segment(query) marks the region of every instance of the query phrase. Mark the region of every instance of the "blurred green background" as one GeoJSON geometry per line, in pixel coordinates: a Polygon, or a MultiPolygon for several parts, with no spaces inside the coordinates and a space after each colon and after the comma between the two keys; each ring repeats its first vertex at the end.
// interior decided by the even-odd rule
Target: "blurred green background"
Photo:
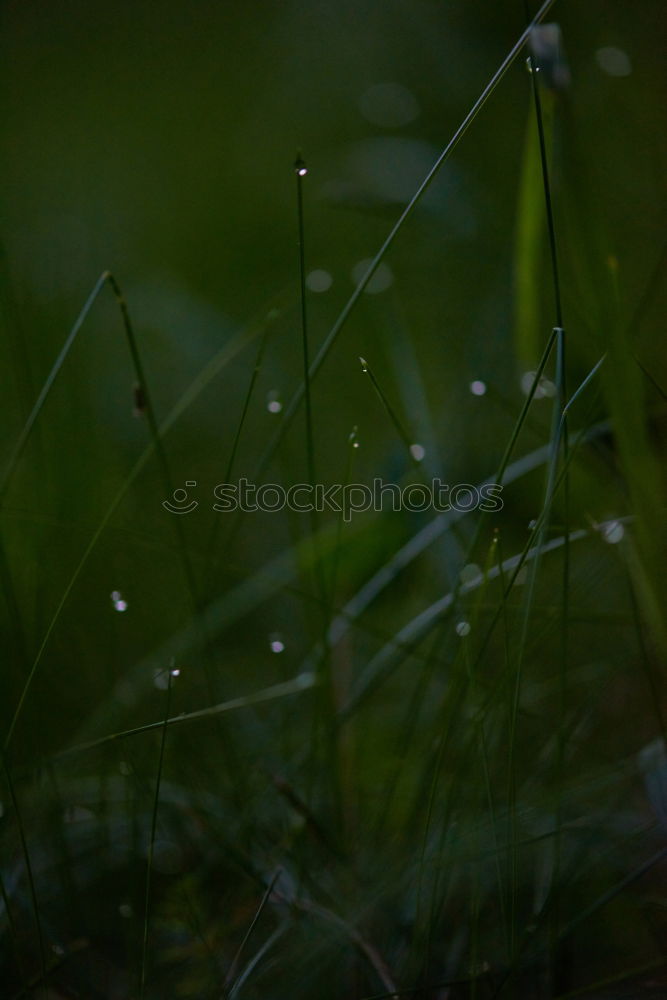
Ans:
{"type": "MultiPolygon", "coordinates": [[[[390,645],[401,628],[455,587],[465,564],[493,565],[495,528],[504,559],[521,551],[544,500],[545,457],[505,490],[505,509],[479,526],[472,515],[434,539],[321,656],[319,643],[336,616],[434,516],[407,512],[319,518],[314,564],[309,518],[284,512],[233,519],[212,511],[213,487],[223,482],[246,403],[232,477],[253,476],[303,377],[295,157],[300,150],[310,170],[303,184],[310,357],[314,356],[388,232],[482,89],[528,23],[521,1],[435,0],[340,3],[8,2],[3,3],[2,326],[3,455],[11,474],[2,497],[5,662],[0,713],[11,734],[4,771],[4,955],[9,997],[38,989],[40,936],[55,996],[138,996],[146,857],[159,751],[159,732],[133,737],[52,762],[67,747],[164,718],[167,665],[181,670],[170,694],[170,714],[195,711],[315,671],[317,689],[169,730],[162,782],[164,858],[150,893],[148,996],[364,997],[389,989],[372,956],[382,954],[398,985],[432,996],[556,996],[617,973],[659,965],[665,905],[659,880],[584,925],[578,945],[574,917],[635,872],[664,844],[665,768],[661,755],[664,612],[665,163],[664,3],[555,2],[547,17],[561,29],[571,83],[558,93],[543,87],[567,344],[566,394],[573,392],[606,350],[608,361],[571,413],[571,429],[595,429],[570,466],[569,503],[557,496],[549,532],[588,531],[573,547],[564,590],[562,551],[544,556],[534,589],[515,587],[505,600],[498,582],[453,599],[451,613],[409,649],[390,645]],[[48,373],[98,277],[110,268],[127,301],[158,426],[180,407],[162,438],[171,481],[154,451],[133,471],[151,440],[148,414],[135,415],[134,373],[117,303],[106,286],[94,302],[16,464],[12,452],[48,373]],[[284,884],[239,963],[233,959],[278,865],[284,884]],[[349,724],[339,718],[379,655],[392,664],[349,724]],[[176,519],[161,503],[188,480],[199,509],[176,519]],[[622,545],[608,545],[596,524],[620,517],[626,527],[622,545]],[[510,674],[523,694],[517,725],[513,725],[510,674]],[[475,623],[469,642],[455,631],[459,619],[475,623]],[[429,983],[466,980],[449,995],[429,983]]],[[[524,402],[522,376],[536,369],[555,317],[541,188],[527,188],[538,145],[525,52],[516,60],[404,225],[311,385],[316,480],[477,483],[495,473],[524,402]],[[417,468],[358,361],[363,355],[410,439],[426,449],[417,468]],[[517,325],[522,273],[535,298],[528,329],[517,325]],[[516,246],[526,216],[535,233],[528,265],[516,246]]],[[[287,486],[308,476],[302,405],[260,480],[287,486]]],[[[512,458],[549,444],[553,397],[533,401],[512,458]]]]}

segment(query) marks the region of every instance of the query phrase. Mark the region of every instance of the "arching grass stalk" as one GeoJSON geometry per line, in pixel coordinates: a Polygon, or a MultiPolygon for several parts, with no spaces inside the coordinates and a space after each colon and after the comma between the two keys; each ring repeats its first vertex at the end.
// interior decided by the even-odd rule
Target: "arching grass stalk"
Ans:
{"type": "MultiPolygon", "coordinates": [[[[104,286],[108,284],[112,291],[121,312],[124,334],[130,353],[135,376],[142,391],[146,416],[153,446],[161,468],[165,488],[169,494],[173,491],[166,454],[161,439],[144,370],[126,302],[116,280],[109,270],[101,275],[88,298],[51,369],[19,437],[4,475],[0,483],[0,504],[3,500],[26,444],[49,394],[92,307],[104,286]]],[[[2,745],[2,755],[6,754],[11,742],[27,695],[31,687],[45,647],[57,619],[65,603],[80,569],[94,546],[107,519],[104,520],[85,551],[83,559],[65,590],[28,673],[2,745]]],[[[197,610],[193,578],[181,523],[175,519],[178,547],[193,609],[197,610]]]]}
{"type": "Polygon", "coordinates": [[[237,971],[241,957],[252,934],[263,912],[267,905],[273,891],[275,885],[282,872],[282,868],[278,868],[271,879],[261,900],[257,910],[239,946],[230,966],[225,983],[225,995],[232,996],[239,978],[237,971]]]}
{"type": "Polygon", "coordinates": [[[303,692],[313,687],[316,682],[313,674],[300,674],[292,680],[277,684],[248,695],[235,698],[216,705],[144,725],[110,734],[88,742],[71,747],[54,755],[52,759],[56,761],[123,739],[169,726],[185,724],[202,719],[211,718],[219,715],[303,692]]]}

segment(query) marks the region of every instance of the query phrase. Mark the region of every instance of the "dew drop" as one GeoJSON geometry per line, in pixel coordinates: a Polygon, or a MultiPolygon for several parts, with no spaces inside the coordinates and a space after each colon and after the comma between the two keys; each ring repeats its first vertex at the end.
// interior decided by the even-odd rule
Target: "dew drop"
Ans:
{"type": "Polygon", "coordinates": [[[528,529],[533,532],[536,528],[538,523],[536,519],[531,519],[528,524],[528,529]]]}
{"type": "Polygon", "coordinates": [[[459,576],[462,584],[467,585],[471,585],[482,580],[483,576],[481,569],[477,564],[472,563],[464,566],[460,572],[459,576]]]}
{"type": "Polygon", "coordinates": [[[318,293],[326,292],[332,285],[333,279],[330,273],[323,269],[316,269],[308,273],[305,280],[308,288],[312,291],[318,293]]]}
{"type": "Polygon", "coordinates": [[[170,672],[172,677],[172,678],[176,678],[180,676],[181,670],[180,672],[180,668],[172,668],[170,672]]]}
{"type": "Polygon", "coordinates": [[[460,621],[456,626],[456,632],[459,637],[464,637],[470,634],[471,628],[470,624],[466,621],[460,621]]]}
{"type": "Polygon", "coordinates": [[[486,383],[481,380],[475,380],[470,383],[470,391],[473,395],[478,396],[482,396],[486,393],[487,389],[486,383]]]}
{"type": "Polygon", "coordinates": [[[120,916],[126,919],[130,919],[133,915],[133,911],[132,906],[128,903],[123,903],[119,905],[118,909],[120,916]]]}
{"type": "Polygon", "coordinates": [[[602,536],[605,542],[609,544],[618,544],[624,536],[625,532],[623,524],[615,519],[602,525],[601,528],[602,536]]]}
{"type": "Polygon", "coordinates": [[[354,441],[352,446],[354,449],[358,449],[360,446],[359,442],[358,441],[354,441]]]}
{"type": "Polygon", "coordinates": [[[267,408],[268,412],[275,414],[282,412],[283,405],[279,398],[277,390],[271,390],[267,395],[267,408]]]}
{"type": "MultiPolygon", "coordinates": [[[[553,382],[541,376],[535,390],[533,395],[533,399],[550,398],[556,395],[556,388],[553,382]]],[[[521,390],[527,397],[530,393],[536,376],[536,371],[530,371],[525,373],[521,377],[521,390]]]]}
{"type": "Polygon", "coordinates": [[[570,71],[563,53],[562,34],[560,27],[555,22],[533,26],[529,35],[529,46],[532,52],[534,72],[542,73],[545,78],[545,86],[552,90],[566,90],[570,83],[570,71]]]}
{"type": "Polygon", "coordinates": [[[361,365],[361,368],[363,373],[367,373],[369,369],[368,368],[368,364],[366,360],[362,357],[359,357],[359,361],[361,365]]]}
{"type": "Polygon", "coordinates": [[[115,590],[111,592],[110,597],[116,611],[121,613],[127,610],[128,605],[126,601],[123,599],[120,591],[115,590]]]}
{"type": "Polygon", "coordinates": [[[631,61],[626,52],[619,48],[614,46],[608,46],[597,49],[595,57],[600,69],[608,75],[615,77],[624,77],[629,76],[632,72],[632,66],[631,61]]]}
{"type": "Polygon", "coordinates": [[[275,654],[279,654],[283,652],[285,648],[285,645],[279,633],[272,633],[269,637],[269,643],[271,651],[275,654]]]}
{"type": "Polygon", "coordinates": [[[416,462],[420,462],[424,459],[425,455],[425,449],[421,444],[415,443],[410,446],[409,451],[413,458],[416,462]]]}
{"type": "MultiPolygon", "coordinates": [[[[377,267],[365,287],[364,292],[370,294],[379,294],[387,290],[393,283],[393,273],[387,264],[381,262],[377,267]]],[[[357,262],[352,269],[351,274],[352,279],[355,285],[359,284],[365,276],[374,259],[368,258],[357,262]]]]}

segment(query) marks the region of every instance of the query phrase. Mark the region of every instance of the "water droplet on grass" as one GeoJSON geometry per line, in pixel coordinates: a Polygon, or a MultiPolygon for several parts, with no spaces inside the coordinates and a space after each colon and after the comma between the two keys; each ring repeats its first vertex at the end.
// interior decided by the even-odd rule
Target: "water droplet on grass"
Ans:
{"type": "Polygon", "coordinates": [[[614,520],[602,524],[601,528],[602,536],[605,542],[609,544],[618,544],[624,536],[625,532],[624,526],[621,522],[614,520]]]}
{"type": "Polygon", "coordinates": [[[285,648],[285,645],[279,633],[272,633],[269,637],[269,643],[271,651],[275,654],[278,654],[283,652],[285,648]]]}
{"type": "Polygon", "coordinates": [[[470,634],[471,628],[469,622],[465,621],[460,621],[456,626],[456,632],[459,637],[464,637],[470,634]]]}
{"type": "Polygon", "coordinates": [[[473,395],[478,396],[482,396],[486,393],[487,389],[486,383],[480,380],[475,380],[470,383],[470,391],[473,395]]]}
{"type": "Polygon", "coordinates": [[[424,459],[425,455],[425,451],[424,447],[420,444],[414,442],[409,449],[411,454],[415,461],[420,462],[424,459]]]}
{"type": "Polygon", "coordinates": [[[123,599],[120,591],[115,590],[111,592],[111,599],[115,609],[118,612],[122,612],[126,611],[128,606],[127,602],[123,599]]]}
{"type": "MultiPolygon", "coordinates": [[[[556,395],[556,388],[553,382],[548,379],[541,377],[535,389],[533,399],[550,398],[556,395]]],[[[521,378],[521,390],[527,397],[530,393],[536,376],[536,371],[530,371],[523,374],[521,378]]]]}
{"type": "Polygon", "coordinates": [[[277,390],[271,390],[267,395],[267,408],[268,412],[275,414],[282,412],[283,405],[278,396],[277,390]]]}
{"type": "Polygon", "coordinates": [[[133,915],[133,910],[131,905],[127,903],[121,903],[118,908],[120,916],[126,919],[130,919],[133,915]]]}

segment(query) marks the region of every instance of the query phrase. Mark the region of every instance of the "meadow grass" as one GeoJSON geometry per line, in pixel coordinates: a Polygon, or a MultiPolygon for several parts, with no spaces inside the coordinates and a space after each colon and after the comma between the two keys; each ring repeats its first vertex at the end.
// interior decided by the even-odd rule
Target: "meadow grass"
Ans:
{"type": "Polygon", "coordinates": [[[111,271],[101,273],[34,399],[24,383],[21,428],[9,444],[0,486],[3,528],[0,550],[7,652],[3,706],[2,929],[3,978],[7,997],[380,998],[537,998],[657,996],[664,986],[667,775],[662,668],[665,661],[663,447],[664,389],[642,359],[660,333],[654,307],[662,288],[651,272],[632,297],[623,291],[621,266],[593,204],[592,181],[560,160],[557,129],[570,127],[565,99],[549,84],[533,33],[557,5],[547,0],[510,47],[396,220],[317,347],[308,278],[310,172],[297,154],[294,285],[266,302],[187,380],[163,417],[129,296],[111,271]],[[420,203],[513,67],[527,57],[526,126],[515,221],[513,350],[524,374],[524,399],[494,378],[485,395],[498,394],[488,442],[472,428],[457,456],[396,290],[372,309],[363,292],[414,221],[420,203]],[[372,469],[405,486],[463,466],[471,482],[503,485],[503,511],[328,513],[169,514],[162,506],[194,467],[207,469],[212,441],[225,441],[222,483],[244,473],[255,481],[363,483],[372,469]],[[75,358],[108,290],[126,358],[116,357],[142,402],[126,448],[102,450],[112,485],[81,509],[68,492],[75,463],[59,469],[52,443],[73,432],[66,377],[82,377],[75,358]],[[345,329],[363,403],[323,405],[329,358],[345,329]],[[294,366],[291,395],[269,434],[260,395],[282,364],[272,352],[276,341],[294,366]],[[30,502],[31,464],[50,476],[45,510],[30,502]],[[209,392],[226,432],[196,423],[209,392]],[[378,368],[354,320],[380,330],[378,368]],[[285,328],[298,350],[283,349],[285,328]]]}

